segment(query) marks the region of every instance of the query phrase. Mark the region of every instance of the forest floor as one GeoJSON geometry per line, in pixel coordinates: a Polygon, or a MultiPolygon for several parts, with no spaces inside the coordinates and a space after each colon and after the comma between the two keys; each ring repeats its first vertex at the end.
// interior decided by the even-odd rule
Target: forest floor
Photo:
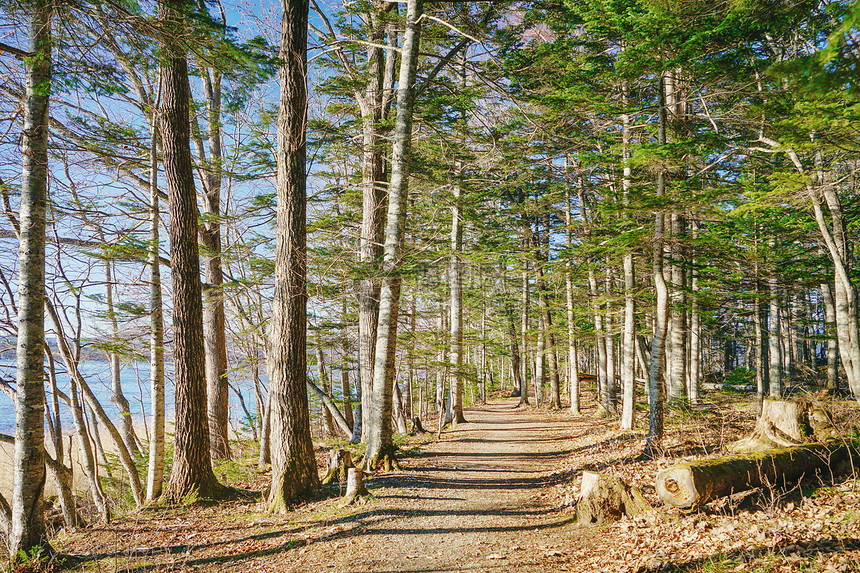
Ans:
{"type": "MultiPolygon", "coordinates": [[[[717,502],[688,515],[660,504],[653,488],[655,472],[679,459],[715,455],[724,443],[750,432],[755,417],[746,397],[739,404],[712,403],[670,415],[664,457],[649,461],[638,459],[644,443],[643,431],[619,432],[616,421],[595,419],[591,408],[579,416],[530,408],[515,408],[516,399],[503,399],[466,411],[468,422],[441,434],[422,434],[411,439],[400,471],[367,477],[371,495],[356,505],[341,508],[337,486],[285,515],[269,515],[260,501],[233,502],[182,509],[151,509],[119,516],[110,524],[58,534],[52,543],[61,553],[81,556],[75,571],[293,571],[297,572],[572,571],[640,572],[650,571],[860,571],[860,483],[854,478],[812,479],[789,491],[763,490],[740,501],[717,502]],[[580,474],[587,469],[614,474],[639,487],[656,508],[652,514],[597,527],[578,526],[574,519],[580,474]]],[[[261,490],[269,476],[256,474],[250,461],[242,487],[261,490]]]]}

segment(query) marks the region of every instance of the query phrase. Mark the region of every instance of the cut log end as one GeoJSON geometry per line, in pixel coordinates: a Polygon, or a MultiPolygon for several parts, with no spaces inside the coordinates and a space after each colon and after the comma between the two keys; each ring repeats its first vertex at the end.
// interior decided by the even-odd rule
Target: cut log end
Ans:
{"type": "Polygon", "coordinates": [[[688,465],[682,464],[659,472],[656,482],[656,490],[661,499],[675,507],[690,509],[696,507],[698,502],[703,498],[696,489],[692,472],[688,465]]]}

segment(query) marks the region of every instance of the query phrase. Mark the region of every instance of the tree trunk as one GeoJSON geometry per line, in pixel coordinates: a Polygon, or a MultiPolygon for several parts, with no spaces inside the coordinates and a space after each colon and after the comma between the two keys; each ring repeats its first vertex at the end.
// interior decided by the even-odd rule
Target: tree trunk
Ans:
{"type": "Polygon", "coordinates": [[[150,175],[150,203],[149,207],[150,241],[148,257],[150,276],[150,400],[151,405],[147,491],[147,500],[152,501],[159,497],[162,493],[165,458],[165,427],[166,423],[165,408],[164,337],[164,328],[160,265],[159,238],[160,210],[159,206],[157,154],[157,114],[153,113],[151,118],[150,175]]]}
{"type": "MultiPolygon", "coordinates": [[[[354,430],[354,423],[355,421],[352,409],[352,403],[351,388],[349,376],[348,360],[350,343],[348,334],[345,327],[342,340],[341,349],[342,353],[340,371],[341,378],[342,408],[344,417],[350,428],[354,430]]],[[[346,300],[343,298],[341,310],[342,323],[346,324],[347,315],[346,308],[346,300]]]]}
{"type": "Polygon", "coordinates": [[[20,233],[18,253],[19,280],[18,285],[18,312],[16,397],[15,404],[16,418],[11,525],[8,543],[12,562],[19,560],[19,554],[32,555],[34,550],[49,549],[44,522],[44,488],[46,479],[44,433],[45,394],[43,384],[45,281],[45,225],[47,197],[48,125],[48,111],[52,80],[52,40],[51,29],[52,3],[34,0],[26,5],[29,10],[29,52],[35,55],[24,60],[27,84],[22,137],[22,175],[20,209],[20,233]]]}
{"type": "Polygon", "coordinates": [[[463,413],[463,378],[462,374],[463,360],[463,344],[462,329],[463,325],[462,292],[462,263],[460,259],[462,250],[461,191],[459,185],[454,185],[453,192],[451,236],[451,252],[449,271],[450,295],[450,348],[452,371],[450,386],[452,411],[452,426],[456,427],[459,423],[466,422],[463,413]]]}
{"type": "MultiPolygon", "coordinates": [[[[325,362],[325,357],[320,338],[318,335],[317,339],[316,350],[318,375],[322,391],[327,395],[331,395],[331,384],[328,371],[325,362]]],[[[326,432],[328,437],[334,437],[337,431],[331,411],[328,407],[323,407],[323,414],[326,432]]],[[[352,435],[347,426],[347,434],[352,435]]],[[[332,400],[332,405],[335,403],[332,400]]],[[[345,425],[345,418],[343,422],[345,425]]]]}
{"type": "Polygon", "coordinates": [[[827,380],[826,386],[829,393],[835,395],[838,391],[838,347],[836,337],[836,314],[831,286],[823,282],[820,286],[824,307],[824,328],[826,340],[827,380]]]}
{"type": "Polygon", "coordinates": [[[507,319],[509,348],[511,357],[510,360],[511,376],[513,382],[514,392],[518,392],[519,400],[518,406],[528,405],[527,388],[524,380],[521,376],[520,360],[521,360],[516,328],[514,309],[512,301],[508,297],[508,293],[506,268],[503,262],[501,271],[503,292],[505,296],[505,312],[507,319]]]}
{"type": "Polygon", "coordinates": [[[206,219],[199,227],[199,239],[204,248],[202,258],[206,286],[203,292],[203,315],[210,446],[210,454],[213,459],[228,459],[230,455],[228,430],[229,416],[228,396],[229,388],[226,334],[226,322],[223,287],[220,192],[222,185],[222,169],[223,157],[221,135],[221,92],[222,74],[217,68],[200,66],[207,111],[209,158],[205,157],[202,144],[197,147],[203,174],[203,203],[206,219]]]}
{"type": "Polygon", "coordinates": [[[608,389],[607,366],[607,344],[611,343],[606,335],[604,327],[604,316],[597,301],[600,295],[594,270],[589,267],[588,278],[592,299],[593,315],[595,334],[595,347],[597,358],[597,379],[599,398],[599,411],[603,416],[614,415],[614,406],[611,400],[611,395],[608,389]]]}
{"type": "MultiPolygon", "coordinates": [[[[528,403],[527,397],[528,393],[529,371],[529,347],[528,340],[529,318],[529,289],[527,264],[522,273],[521,318],[521,326],[520,330],[522,347],[521,352],[521,369],[522,391],[525,393],[521,395],[520,404],[528,403]]],[[[535,396],[536,403],[538,397],[535,396]]]]}
{"type": "MultiPolygon", "coordinates": [[[[167,31],[162,37],[163,47],[167,55],[161,69],[162,106],[161,111],[161,136],[170,209],[169,231],[173,296],[173,327],[175,383],[175,443],[173,467],[164,494],[169,501],[176,503],[193,490],[200,498],[217,498],[224,488],[218,483],[212,470],[210,457],[204,353],[202,296],[198,247],[198,210],[190,148],[189,109],[190,92],[187,57],[177,35],[167,31]]],[[[187,25],[182,16],[188,4],[181,0],[163,0],[159,5],[159,17],[167,26],[178,30],[187,25]]]]}
{"type": "Polygon", "coordinates": [[[671,345],[669,359],[669,382],[667,386],[667,400],[671,402],[683,401],[687,398],[686,365],[686,315],[684,290],[685,284],[684,255],[680,244],[684,237],[685,222],[683,216],[674,213],[671,217],[671,228],[672,240],[675,246],[671,248],[671,276],[672,286],[670,298],[670,319],[671,345]]]}
{"type": "Polygon", "coordinates": [[[272,480],[268,503],[269,511],[281,512],[300,498],[315,490],[319,483],[310,430],[310,419],[306,383],[307,370],[306,343],[307,320],[306,261],[306,129],[308,100],[307,95],[307,38],[309,5],[307,0],[290,0],[282,4],[280,59],[280,97],[278,117],[277,182],[277,230],[275,264],[275,287],[271,323],[268,362],[271,402],[271,438],[272,480]]]}
{"type": "Polygon", "coordinates": [[[380,306],[375,354],[371,422],[365,464],[366,468],[375,469],[379,462],[394,454],[394,445],[392,439],[391,416],[396,347],[396,339],[401,283],[400,272],[403,234],[406,218],[414,91],[421,25],[419,19],[422,14],[422,0],[410,0],[407,4],[406,27],[401,52],[401,62],[397,95],[397,106],[391,176],[390,180],[383,260],[385,275],[380,292],[380,306]]]}
{"type": "MultiPolygon", "coordinates": [[[[660,210],[655,213],[654,239],[652,255],[653,274],[657,299],[649,371],[649,426],[645,450],[646,454],[653,456],[663,436],[664,422],[662,373],[664,358],[664,346],[666,337],[668,312],[668,292],[663,269],[664,215],[660,210]]],[[[666,145],[666,112],[664,79],[661,75],[658,81],[659,86],[658,123],[658,144],[666,145]]],[[[656,198],[662,198],[665,193],[665,174],[662,169],[657,172],[656,189],[656,198]]]]}
{"type": "MultiPolygon", "coordinates": [[[[568,371],[569,379],[570,411],[574,414],[580,414],[580,388],[578,356],[575,337],[573,286],[573,263],[569,257],[566,264],[565,278],[568,339],[568,371]]],[[[565,221],[566,225],[565,234],[567,247],[571,248],[573,244],[572,231],[572,220],[570,187],[565,186],[565,221]]]]}
{"type": "Polygon", "coordinates": [[[129,403],[124,395],[121,383],[120,357],[115,348],[120,344],[119,329],[113,297],[113,276],[111,259],[103,260],[104,267],[105,285],[105,300],[108,318],[111,328],[111,347],[107,352],[111,381],[111,394],[110,399],[119,409],[121,424],[121,432],[122,438],[129,452],[134,455],[139,455],[140,451],[134,430],[132,417],[129,403]]]}
{"type": "Polygon", "coordinates": [[[380,133],[384,104],[383,96],[384,78],[383,54],[380,46],[384,33],[384,23],[378,14],[372,13],[368,16],[370,31],[369,45],[367,49],[368,79],[364,92],[356,91],[355,96],[358,102],[362,120],[362,222],[359,240],[359,260],[371,276],[363,276],[359,282],[359,380],[363,402],[361,409],[361,441],[367,441],[370,426],[372,388],[374,375],[375,349],[379,308],[379,294],[380,286],[377,274],[382,254],[384,222],[385,178],[384,143],[380,133]]]}
{"type": "MultiPolygon", "coordinates": [[[[700,397],[701,371],[700,357],[701,351],[701,317],[698,296],[699,291],[698,276],[698,271],[692,270],[691,286],[690,317],[688,347],[689,352],[688,369],[688,395],[692,404],[698,404],[700,397]]],[[[694,223],[694,240],[697,238],[696,233],[696,227],[694,223]]]]}
{"type": "Polygon", "coordinates": [[[98,469],[87,430],[81,403],[78,394],[78,386],[75,377],[70,377],[70,408],[79,449],[79,458],[88,482],[91,496],[102,521],[107,523],[111,520],[106,496],[101,486],[98,476],[98,469]]]}
{"type": "MultiPolygon", "coordinates": [[[[633,429],[635,414],[635,341],[636,321],[634,257],[632,250],[624,253],[622,261],[624,280],[624,291],[625,307],[622,346],[622,370],[621,375],[622,397],[621,429],[633,429]]],[[[631,119],[627,111],[629,104],[629,86],[627,80],[622,80],[622,103],[624,110],[621,115],[622,133],[622,202],[625,210],[624,217],[632,223],[629,192],[632,185],[631,146],[631,119]]]]}
{"type": "Polygon", "coordinates": [[[768,338],[769,346],[769,395],[772,397],[779,397],[782,393],[782,352],[780,324],[779,287],[777,278],[774,276],[768,280],[770,301],[769,304],[769,334],[768,338]]]}

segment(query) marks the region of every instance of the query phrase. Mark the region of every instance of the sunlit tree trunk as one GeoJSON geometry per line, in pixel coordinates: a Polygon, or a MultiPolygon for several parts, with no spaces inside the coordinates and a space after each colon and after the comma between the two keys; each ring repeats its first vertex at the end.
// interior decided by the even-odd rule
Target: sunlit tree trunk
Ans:
{"type": "Polygon", "coordinates": [[[221,108],[222,74],[217,68],[201,66],[200,70],[206,103],[209,154],[207,159],[202,143],[198,143],[198,156],[203,172],[203,205],[206,218],[199,226],[199,241],[204,248],[201,257],[203,263],[205,286],[203,292],[204,334],[210,444],[210,454],[213,459],[225,459],[230,457],[228,433],[229,414],[228,397],[229,389],[226,334],[226,320],[223,288],[222,245],[220,220],[222,216],[221,207],[222,169],[223,158],[222,143],[221,108]]]}
{"type": "MultiPolygon", "coordinates": [[[[621,429],[631,429],[634,423],[635,409],[635,332],[636,328],[635,281],[634,259],[632,251],[624,252],[622,261],[624,281],[624,293],[625,307],[622,343],[622,363],[621,370],[622,398],[621,429]]],[[[621,115],[622,125],[622,190],[623,196],[622,200],[625,210],[625,218],[631,218],[629,191],[632,184],[632,169],[629,163],[631,156],[631,121],[626,109],[628,105],[628,86],[626,80],[622,87],[622,102],[626,111],[621,115]]]]}
{"type": "Polygon", "coordinates": [[[768,338],[769,352],[769,392],[771,397],[780,397],[782,393],[782,376],[783,370],[780,319],[779,290],[778,280],[774,275],[768,280],[769,290],[769,334],[768,338]]]}
{"type": "Polygon", "coordinates": [[[466,420],[463,414],[463,378],[462,374],[463,362],[463,339],[462,335],[463,321],[462,294],[462,264],[461,260],[462,242],[462,211],[461,201],[462,191],[458,185],[454,185],[453,192],[451,238],[451,247],[452,251],[449,264],[450,306],[450,357],[452,368],[452,374],[450,380],[450,402],[452,406],[452,417],[451,422],[454,427],[466,420]]]}
{"type": "Polygon", "coordinates": [[[670,307],[670,320],[671,344],[669,358],[669,381],[667,387],[667,399],[671,402],[684,400],[687,396],[686,365],[687,354],[686,349],[686,314],[684,288],[685,282],[684,257],[681,242],[684,236],[685,223],[683,215],[673,214],[671,218],[671,229],[672,239],[675,246],[671,248],[671,279],[672,285],[670,307]]]}
{"type": "MultiPolygon", "coordinates": [[[[665,281],[663,265],[664,232],[664,213],[658,209],[655,215],[654,235],[652,257],[653,276],[657,298],[649,371],[649,425],[645,449],[645,453],[651,456],[656,455],[659,444],[662,439],[664,430],[663,389],[662,377],[664,358],[664,347],[667,331],[668,309],[668,289],[665,281]]],[[[661,75],[658,81],[658,144],[666,145],[666,109],[664,79],[661,75]]],[[[657,173],[655,196],[659,199],[665,195],[665,172],[660,168],[657,173]]]]}
{"type": "Polygon", "coordinates": [[[148,256],[150,275],[150,400],[151,405],[147,488],[147,499],[151,501],[162,495],[165,455],[165,383],[164,360],[164,328],[159,243],[160,210],[159,206],[157,152],[157,130],[156,115],[153,110],[151,129],[150,162],[150,203],[149,208],[150,242],[148,256]]]}
{"type": "MultiPolygon", "coordinates": [[[[568,337],[568,368],[570,403],[570,411],[574,414],[580,414],[580,389],[578,355],[575,337],[573,286],[573,265],[572,260],[568,258],[565,271],[566,301],[568,337]]],[[[570,188],[565,186],[565,235],[568,248],[572,247],[572,220],[570,188]]]]}
{"type": "Polygon", "coordinates": [[[358,292],[359,312],[359,380],[363,402],[361,408],[361,441],[367,441],[370,425],[372,391],[379,305],[379,279],[376,275],[382,256],[385,204],[385,167],[384,142],[380,132],[384,109],[384,71],[382,43],[384,32],[384,23],[378,13],[372,12],[367,15],[370,29],[369,45],[367,49],[367,83],[363,91],[356,91],[355,95],[361,115],[362,126],[362,221],[359,242],[359,259],[366,275],[360,279],[358,292]]]}
{"type": "Polygon", "coordinates": [[[13,462],[13,490],[11,502],[11,526],[7,541],[12,561],[19,559],[19,550],[26,556],[36,549],[49,548],[44,521],[44,490],[46,479],[44,433],[45,394],[43,382],[45,282],[45,225],[47,198],[48,112],[52,81],[52,37],[51,33],[52,3],[41,0],[35,0],[25,5],[29,13],[29,52],[34,55],[25,59],[26,87],[22,141],[22,174],[20,208],[18,307],[15,446],[13,462]]]}
{"type": "Polygon", "coordinates": [[[113,262],[107,258],[103,262],[104,266],[105,286],[105,301],[107,309],[108,320],[111,328],[111,347],[107,352],[111,381],[111,393],[110,400],[119,408],[121,423],[121,434],[127,449],[134,455],[138,455],[140,452],[134,430],[132,417],[129,403],[123,392],[121,381],[120,357],[115,347],[120,344],[119,327],[117,319],[113,294],[113,262]]]}
{"type": "Polygon", "coordinates": [[[307,60],[308,0],[282,0],[279,84],[280,94],[278,117],[277,180],[277,229],[275,259],[275,285],[270,332],[268,362],[271,402],[271,437],[272,479],[268,502],[269,511],[282,512],[301,497],[309,494],[318,487],[319,481],[310,430],[310,418],[306,384],[307,368],[306,345],[307,336],[306,243],[306,172],[307,60]]]}
{"type": "Polygon", "coordinates": [[[401,279],[400,272],[403,233],[405,228],[408,186],[414,92],[421,25],[419,19],[422,14],[422,0],[411,0],[407,3],[406,26],[401,53],[394,141],[386,223],[383,262],[384,277],[380,291],[380,305],[375,354],[371,422],[365,459],[365,467],[374,469],[383,458],[393,456],[394,446],[392,439],[391,414],[395,364],[397,326],[399,311],[401,279]]]}
{"type": "Polygon", "coordinates": [[[178,34],[187,24],[182,16],[188,7],[184,1],[164,0],[159,4],[159,17],[170,30],[161,37],[166,55],[161,67],[161,89],[163,100],[160,116],[161,137],[170,210],[169,228],[173,295],[173,331],[175,386],[175,437],[174,459],[169,481],[165,489],[165,496],[169,501],[178,502],[192,490],[202,498],[216,498],[224,491],[212,472],[209,444],[203,329],[202,290],[198,246],[198,210],[190,147],[189,87],[187,58],[178,34]]]}

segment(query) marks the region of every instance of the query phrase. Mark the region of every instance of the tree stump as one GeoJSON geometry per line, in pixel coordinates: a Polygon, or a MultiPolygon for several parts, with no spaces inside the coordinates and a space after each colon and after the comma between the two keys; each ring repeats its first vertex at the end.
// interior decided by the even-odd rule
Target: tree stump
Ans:
{"type": "Polygon", "coordinates": [[[821,408],[814,408],[810,402],[801,398],[781,400],[767,398],[763,401],[761,414],[751,435],[727,445],[728,451],[735,453],[750,453],[775,448],[785,448],[809,443],[814,440],[823,441],[836,436],[828,414],[821,408]]]}
{"type": "Polygon", "coordinates": [[[349,451],[341,449],[331,449],[327,455],[327,472],[322,481],[323,486],[332,483],[336,478],[339,483],[347,482],[348,473],[348,469],[353,467],[352,457],[349,451]]]}
{"type": "Polygon", "coordinates": [[[419,416],[414,416],[411,421],[412,425],[410,432],[411,436],[412,435],[423,433],[427,433],[428,432],[424,429],[419,416]]]}
{"type": "Polygon", "coordinates": [[[618,477],[589,471],[583,472],[581,488],[576,508],[577,516],[577,522],[584,525],[597,524],[620,519],[624,515],[631,517],[651,510],[651,506],[644,498],[638,488],[629,486],[618,477]]]}
{"type": "Polygon", "coordinates": [[[369,493],[364,484],[364,472],[359,468],[350,467],[347,471],[347,490],[341,504],[342,506],[351,505],[361,496],[368,495],[369,493]]]}

